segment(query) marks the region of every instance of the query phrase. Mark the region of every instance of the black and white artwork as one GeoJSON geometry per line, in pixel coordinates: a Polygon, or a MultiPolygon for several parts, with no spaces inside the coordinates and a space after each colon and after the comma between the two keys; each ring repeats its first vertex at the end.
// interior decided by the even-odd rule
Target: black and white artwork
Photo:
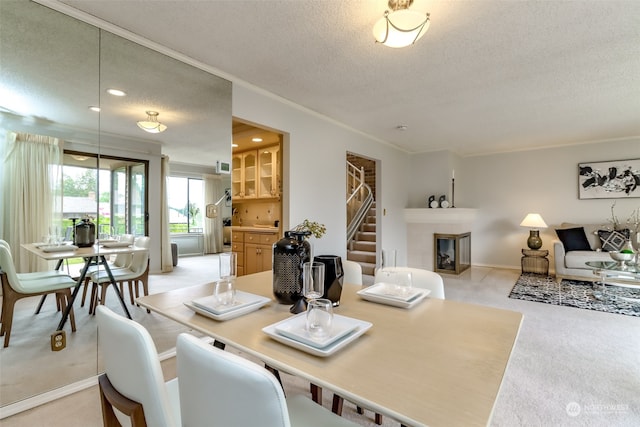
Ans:
{"type": "Polygon", "coordinates": [[[636,197],[640,197],[640,159],[583,163],[579,164],[579,199],[585,199],[619,198],[636,197]]]}

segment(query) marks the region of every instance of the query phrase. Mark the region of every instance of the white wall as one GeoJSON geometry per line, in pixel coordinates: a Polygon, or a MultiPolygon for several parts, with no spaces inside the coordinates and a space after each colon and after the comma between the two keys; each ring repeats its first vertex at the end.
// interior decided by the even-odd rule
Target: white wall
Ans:
{"type": "MultiPolygon", "coordinates": [[[[521,248],[526,248],[528,230],[518,226],[528,212],[539,212],[550,227],[542,232],[543,248],[550,250],[550,263],[552,267],[552,241],[557,238],[553,227],[565,222],[580,223],[607,223],[611,205],[616,202],[616,213],[621,221],[625,221],[633,210],[640,207],[640,198],[602,199],[578,200],[578,163],[640,158],[640,138],[584,144],[563,147],[469,157],[454,157],[450,160],[455,164],[456,188],[456,207],[479,208],[478,217],[472,229],[472,264],[477,265],[502,266],[520,269],[521,248]]],[[[412,176],[422,175],[419,180],[414,179],[411,185],[409,199],[415,203],[442,186],[429,187],[429,177],[440,182],[447,171],[442,169],[442,153],[417,155],[411,162],[412,176]],[[432,170],[432,175],[426,169],[432,170]]]]}
{"type": "Polygon", "coordinates": [[[233,116],[286,133],[285,141],[284,171],[284,192],[290,198],[283,200],[283,226],[285,230],[307,219],[325,224],[328,232],[322,239],[311,239],[316,254],[332,254],[346,257],[346,152],[350,151],[381,161],[382,186],[379,190],[378,210],[387,214],[381,217],[379,247],[398,249],[398,264],[406,261],[406,238],[402,214],[407,202],[407,188],[408,176],[407,169],[408,155],[398,150],[334,123],[313,113],[279,100],[254,89],[234,84],[233,91],[233,116]]]}

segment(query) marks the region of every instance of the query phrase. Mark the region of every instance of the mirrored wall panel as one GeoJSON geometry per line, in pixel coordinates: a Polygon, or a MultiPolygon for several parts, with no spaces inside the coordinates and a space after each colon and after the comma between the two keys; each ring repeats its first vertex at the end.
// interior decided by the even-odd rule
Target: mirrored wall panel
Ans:
{"type": "MultiPolygon", "coordinates": [[[[230,185],[229,174],[220,174],[217,165],[231,162],[231,83],[193,66],[33,2],[22,0],[1,0],[0,5],[0,53],[2,57],[0,80],[0,198],[0,239],[10,242],[14,268],[18,272],[40,271],[55,266],[29,254],[21,245],[53,238],[69,239],[72,219],[90,215],[96,227],[96,237],[106,239],[126,234],[151,237],[149,291],[153,293],[171,288],[173,271],[161,272],[162,210],[167,180],[199,183],[186,203],[180,198],[170,223],[172,236],[203,242],[201,254],[220,252],[224,249],[216,244],[217,225],[189,203],[215,203],[230,185]],[[17,202],[20,192],[26,201],[17,202]]],[[[76,331],[72,332],[68,321],[65,326],[67,345],[62,351],[51,351],[50,338],[62,316],[53,297],[34,296],[20,299],[15,305],[9,346],[0,348],[0,407],[100,374],[95,316],[89,312],[91,285],[85,298],[81,286],[74,304],[76,331]],[[34,315],[40,302],[43,307],[34,315]]],[[[175,336],[184,330],[175,323],[131,304],[126,286],[123,298],[132,317],[150,331],[160,353],[175,346],[175,336]]],[[[84,261],[76,257],[61,265],[69,275],[76,277],[84,261]]],[[[118,313],[125,314],[115,294],[108,294],[103,302],[118,313]]],[[[204,276],[203,283],[212,279],[204,276]]]]}

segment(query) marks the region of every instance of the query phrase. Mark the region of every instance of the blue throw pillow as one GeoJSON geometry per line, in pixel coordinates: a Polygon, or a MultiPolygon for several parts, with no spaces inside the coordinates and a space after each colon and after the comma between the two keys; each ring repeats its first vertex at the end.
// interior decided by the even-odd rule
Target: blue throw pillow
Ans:
{"type": "Polygon", "coordinates": [[[579,250],[583,251],[587,251],[592,250],[588,241],[583,227],[575,227],[577,228],[561,229],[556,229],[556,234],[563,244],[566,252],[579,250]]]}

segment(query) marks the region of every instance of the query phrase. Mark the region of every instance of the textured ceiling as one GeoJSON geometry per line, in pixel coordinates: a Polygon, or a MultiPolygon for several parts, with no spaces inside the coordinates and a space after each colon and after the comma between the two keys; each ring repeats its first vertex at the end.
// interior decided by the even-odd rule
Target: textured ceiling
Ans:
{"type": "Polygon", "coordinates": [[[443,1],[415,0],[412,8],[431,13],[431,29],[415,46],[395,50],[374,43],[371,28],[386,8],[386,0],[207,0],[63,0],[64,3],[212,66],[239,82],[247,82],[412,153],[448,149],[464,155],[640,136],[640,1],[443,1]],[[395,130],[398,125],[408,126],[406,131],[395,130]]]}

